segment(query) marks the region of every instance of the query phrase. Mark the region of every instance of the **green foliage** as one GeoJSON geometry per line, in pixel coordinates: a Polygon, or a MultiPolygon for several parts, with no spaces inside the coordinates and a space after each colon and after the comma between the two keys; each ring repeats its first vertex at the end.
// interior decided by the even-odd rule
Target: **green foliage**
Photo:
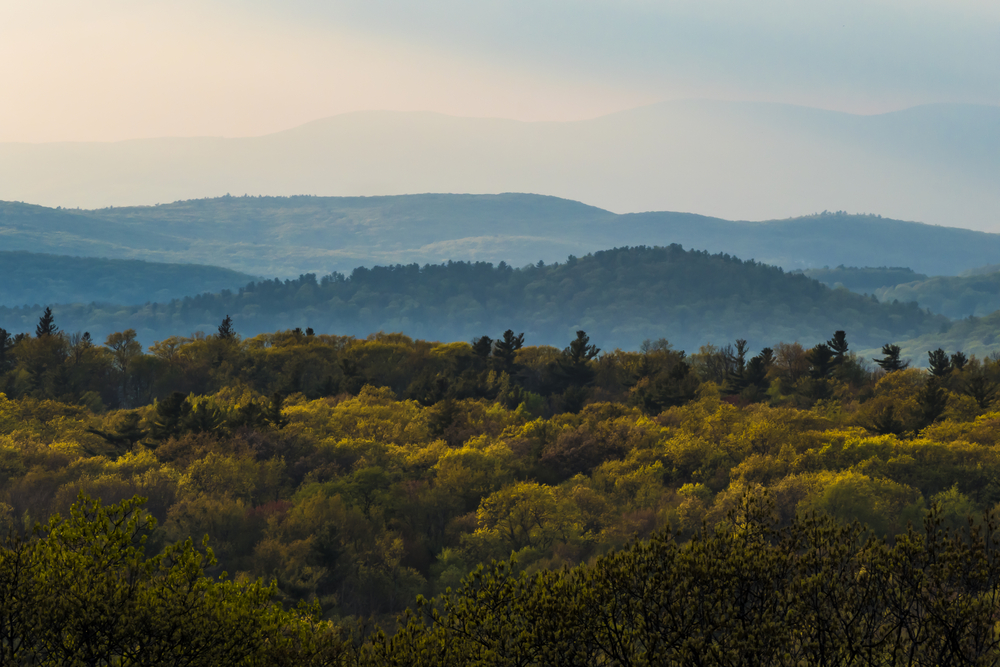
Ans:
{"type": "Polygon", "coordinates": [[[34,539],[9,538],[0,549],[0,652],[4,664],[33,665],[119,665],[330,664],[343,650],[332,628],[323,627],[308,608],[289,613],[269,602],[275,588],[259,581],[238,583],[204,576],[204,566],[215,564],[211,550],[198,551],[190,540],[168,547],[155,556],[145,557],[144,544],[156,521],[142,512],[139,498],[108,506],[81,495],[67,520],[55,515],[34,539]]]}
{"type": "MultiPolygon", "coordinates": [[[[744,340],[688,355],[663,339],[643,343],[638,352],[599,352],[582,329],[560,348],[525,345],[512,330],[496,337],[511,350],[496,354],[496,344],[436,343],[379,333],[362,340],[292,330],[243,339],[212,336],[166,339],[144,355],[127,330],[101,346],[60,334],[24,337],[11,347],[12,364],[0,380],[14,390],[0,398],[0,524],[19,533],[52,514],[66,515],[82,490],[107,506],[141,495],[157,525],[142,523],[132,537],[146,536],[149,554],[202,554],[199,566],[213,582],[226,570],[241,587],[263,578],[269,602],[318,604],[325,619],[348,625],[370,617],[386,634],[349,659],[402,659],[393,644],[473,663],[512,654],[527,662],[579,664],[624,659],[642,662],[642,651],[667,637],[680,665],[694,651],[739,663],[756,650],[767,656],[780,645],[811,665],[813,649],[798,644],[815,629],[780,626],[778,608],[816,619],[829,612],[801,608],[797,597],[818,595],[798,573],[810,515],[858,522],[847,571],[877,568],[861,546],[870,537],[892,549],[933,504],[943,525],[952,528],[1000,504],[1000,416],[989,393],[976,397],[977,382],[1000,383],[1000,362],[971,355],[936,376],[916,367],[887,373],[862,363],[836,332],[828,344],[778,343],[754,355],[744,340]],[[677,612],[677,628],[662,618],[631,628],[615,654],[599,626],[654,614],[661,585],[675,591],[662,605],[694,600],[709,578],[756,601],[741,619],[768,629],[767,639],[710,617],[734,619],[720,591],[677,612]],[[773,522],[754,509],[760,540],[747,542],[731,512],[762,489],[773,499],[773,522]],[[482,563],[507,561],[514,553],[521,570],[493,581],[488,567],[468,591],[495,601],[481,610],[459,590],[482,563]],[[395,636],[394,617],[421,595],[438,595],[453,591],[402,624],[416,634],[395,636]],[[103,369],[88,379],[102,401],[94,406],[72,390],[77,363],[103,369]],[[598,612],[615,590],[632,590],[629,606],[598,612]],[[646,564],[621,556],[640,545],[653,545],[646,564]],[[785,531],[800,532],[786,552],[773,551],[785,531]],[[654,563],[669,556],[680,570],[651,572],[654,563]],[[197,544],[209,534],[215,560],[186,543],[197,544]],[[427,624],[436,610],[446,627],[445,635],[427,624]],[[783,598],[761,581],[783,581],[783,598]],[[567,631],[563,618],[576,616],[584,624],[567,631]],[[598,572],[612,584],[585,583],[598,572]],[[568,636],[590,638],[568,647],[568,636]]],[[[113,602],[113,584],[86,583],[113,602]]],[[[843,596],[854,596],[845,573],[843,596]]]]}
{"type": "Polygon", "coordinates": [[[650,665],[993,664],[1000,648],[994,626],[1000,575],[996,518],[964,535],[941,532],[942,512],[931,512],[921,533],[912,529],[891,544],[869,538],[858,524],[846,525],[810,515],[782,528],[775,524],[757,498],[744,497],[725,522],[682,545],[663,532],[591,564],[560,572],[516,573],[516,563],[495,562],[472,573],[459,589],[418,604],[418,614],[407,615],[404,627],[391,637],[379,634],[367,655],[376,663],[392,665],[650,665]]]}

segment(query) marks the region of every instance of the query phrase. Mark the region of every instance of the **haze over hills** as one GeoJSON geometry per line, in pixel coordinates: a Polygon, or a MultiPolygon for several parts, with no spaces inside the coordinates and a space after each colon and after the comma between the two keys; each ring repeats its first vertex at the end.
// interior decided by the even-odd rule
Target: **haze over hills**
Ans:
{"type": "Polygon", "coordinates": [[[911,269],[904,267],[848,267],[841,265],[832,268],[827,267],[802,270],[803,274],[833,288],[842,287],[858,293],[873,294],[878,290],[898,285],[928,279],[927,275],[917,273],[911,269]]]}
{"type": "Polygon", "coordinates": [[[917,301],[921,306],[954,319],[959,319],[972,316],[983,317],[1000,310],[1000,271],[983,275],[953,276],[937,276],[886,287],[872,292],[882,301],[917,301]]]}
{"type": "Polygon", "coordinates": [[[740,102],[679,101],[653,105],[585,121],[529,123],[495,119],[452,117],[434,113],[358,112],[320,120],[284,132],[253,138],[165,138],[106,143],[0,144],[0,199],[76,207],[135,205],[243,193],[277,195],[375,195],[432,192],[536,192],[577,200],[617,212],[657,210],[690,211],[732,219],[773,219],[828,209],[872,213],[936,224],[999,231],[1000,188],[1000,106],[930,105],[868,117],[788,105],[740,102]]]}
{"type": "Polygon", "coordinates": [[[529,194],[477,195],[424,194],[399,196],[336,198],[312,197],[227,197],[179,202],[160,206],[76,210],[58,209],[0,201],[0,238],[5,249],[164,262],[215,264],[253,275],[291,277],[306,273],[349,272],[358,266],[461,261],[506,262],[514,266],[555,261],[619,246],[680,244],[687,248],[727,253],[783,267],[788,270],[838,265],[907,267],[926,275],[953,275],[994,261],[1000,254],[1000,235],[886,219],[868,215],[825,214],[765,222],[735,222],[687,213],[663,212],[619,215],[574,201],[529,194]]]}

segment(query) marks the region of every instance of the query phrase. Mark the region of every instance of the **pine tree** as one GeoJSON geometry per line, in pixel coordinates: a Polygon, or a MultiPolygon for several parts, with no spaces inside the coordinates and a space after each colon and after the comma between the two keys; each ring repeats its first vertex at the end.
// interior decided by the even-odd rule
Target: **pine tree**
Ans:
{"type": "Polygon", "coordinates": [[[58,328],[54,324],[54,318],[52,312],[51,307],[46,307],[44,312],[40,319],[38,324],[36,327],[36,337],[40,338],[44,336],[49,336],[54,335],[58,332],[58,328]]]}
{"type": "Polygon", "coordinates": [[[489,357],[493,347],[493,340],[487,336],[483,336],[473,340],[472,346],[472,350],[475,355],[484,359],[489,357]]]}
{"type": "Polygon", "coordinates": [[[951,355],[950,362],[951,360],[951,366],[954,370],[961,371],[963,370],[968,360],[967,356],[961,351],[957,351],[955,354],[951,355]]]}
{"type": "Polygon", "coordinates": [[[500,370],[510,373],[514,365],[515,352],[523,347],[524,337],[524,332],[516,336],[513,331],[509,329],[504,332],[502,339],[494,341],[493,354],[494,358],[498,360],[500,365],[500,370]]]}
{"type": "Polygon", "coordinates": [[[814,379],[819,380],[826,379],[829,375],[835,362],[835,353],[828,344],[817,344],[809,353],[807,357],[810,364],[810,376],[814,379]]]}
{"type": "Polygon", "coordinates": [[[282,415],[283,403],[284,397],[278,392],[274,392],[271,397],[271,400],[264,413],[265,419],[278,429],[284,428],[290,421],[282,415]]]}
{"type": "Polygon", "coordinates": [[[7,352],[13,345],[12,339],[8,331],[0,327],[0,374],[7,370],[8,359],[7,352]]]}
{"type": "Polygon", "coordinates": [[[928,352],[929,362],[929,368],[932,375],[937,378],[944,377],[952,370],[950,360],[947,354],[942,348],[928,352]]]}
{"type": "Polygon", "coordinates": [[[944,411],[947,405],[947,394],[941,386],[938,377],[931,377],[926,382],[917,397],[918,404],[920,405],[922,422],[924,426],[932,424],[944,411]]]}
{"type": "Polygon", "coordinates": [[[848,344],[846,338],[846,333],[839,329],[830,340],[826,344],[834,352],[834,363],[838,364],[842,363],[845,356],[848,350],[848,344]]]}
{"type": "Polygon", "coordinates": [[[233,323],[231,317],[227,314],[218,329],[218,338],[222,340],[231,340],[235,338],[235,332],[233,328],[233,323]]]}
{"type": "Polygon", "coordinates": [[[910,363],[900,360],[901,348],[897,345],[887,343],[882,348],[882,354],[885,355],[882,359],[873,358],[874,362],[887,372],[892,372],[902,370],[908,367],[910,363]]]}
{"type": "Polygon", "coordinates": [[[985,410],[989,408],[995,397],[998,389],[998,385],[987,377],[984,372],[980,371],[969,377],[963,392],[974,399],[981,410],[985,410]]]}

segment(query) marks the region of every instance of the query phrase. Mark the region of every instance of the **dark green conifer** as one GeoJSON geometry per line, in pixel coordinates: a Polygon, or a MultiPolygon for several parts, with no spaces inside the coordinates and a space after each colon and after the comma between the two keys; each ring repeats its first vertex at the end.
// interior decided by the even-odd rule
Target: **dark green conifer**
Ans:
{"type": "Polygon", "coordinates": [[[58,328],[54,324],[54,318],[51,307],[46,307],[44,312],[40,319],[38,324],[36,327],[36,337],[40,338],[44,336],[50,336],[55,334],[58,332],[58,328]]]}
{"type": "Polygon", "coordinates": [[[952,371],[950,360],[947,354],[942,348],[928,352],[929,362],[929,368],[932,375],[937,378],[943,377],[952,371]]]}
{"type": "Polygon", "coordinates": [[[218,338],[222,340],[231,340],[235,338],[235,331],[233,327],[233,321],[228,313],[218,328],[218,338]]]}
{"type": "Polygon", "coordinates": [[[897,345],[886,343],[882,348],[883,359],[875,358],[872,360],[887,372],[893,372],[905,369],[910,364],[900,359],[901,352],[901,348],[897,345]]]}

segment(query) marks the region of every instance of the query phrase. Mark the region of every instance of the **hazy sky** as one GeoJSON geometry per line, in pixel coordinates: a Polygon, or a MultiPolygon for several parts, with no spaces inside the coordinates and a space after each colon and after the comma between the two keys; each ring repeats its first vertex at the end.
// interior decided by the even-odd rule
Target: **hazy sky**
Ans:
{"type": "Polygon", "coordinates": [[[777,101],[869,114],[930,102],[1000,103],[1000,4],[994,0],[504,0],[281,0],[33,0],[0,2],[0,141],[112,140],[159,136],[252,136],[284,129],[318,118],[364,109],[431,110],[453,114],[536,120],[581,119],[661,100],[700,98],[777,101]]]}

